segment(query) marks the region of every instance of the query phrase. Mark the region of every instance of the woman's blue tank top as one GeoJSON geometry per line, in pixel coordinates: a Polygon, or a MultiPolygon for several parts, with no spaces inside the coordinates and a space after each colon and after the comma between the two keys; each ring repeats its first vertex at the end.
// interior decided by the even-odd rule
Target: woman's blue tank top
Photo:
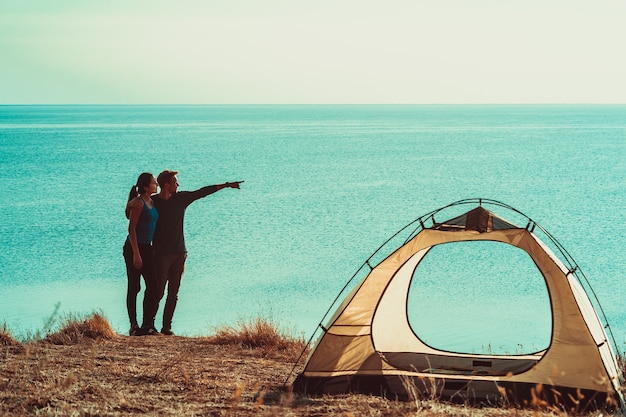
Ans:
{"type": "Polygon", "coordinates": [[[136,228],[137,240],[138,244],[151,244],[153,239],[154,232],[156,227],[156,223],[159,217],[156,208],[153,203],[150,209],[147,204],[144,203],[136,228]]]}

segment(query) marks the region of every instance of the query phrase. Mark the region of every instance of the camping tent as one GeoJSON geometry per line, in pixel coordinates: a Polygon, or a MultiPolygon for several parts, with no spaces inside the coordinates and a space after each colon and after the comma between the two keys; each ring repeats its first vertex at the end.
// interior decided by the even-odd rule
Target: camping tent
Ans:
{"type": "Polygon", "coordinates": [[[623,409],[624,401],[619,389],[623,381],[605,327],[585,289],[588,282],[569,254],[545,229],[516,209],[494,200],[482,199],[469,199],[456,202],[420,217],[396,234],[409,229],[408,237],[388,255],[380,254],[391,239],[366,261],[361,269],[367,274],[350,292],[325,324],[320,323],[321,335],[311,350],[303,371],[293,383],[294,390],[310,394],[358,392],[397,397],[416,395],[479,403],[532,405],[546,402],[579,409],[587,406],[623,409]],[[527,253],[545,281],[552,317],[549,347],[529,354],[491,354],[461,353],[430,346],[416,334],[407,316],[407,306],[409,289],[419,263],[438,245],[470,241],[488,241],[511,245],[527,253]],[[526,223],[520,227],[488,210],[491,206],[507,209],[526,223]],[[463,211],[441,223],[437,219],[450,210],[463,211]],[[537,238],[538,231],[547,237],[547,243],[537,238]],[[375,254],[383,260],[373,265],[375,254]]]}

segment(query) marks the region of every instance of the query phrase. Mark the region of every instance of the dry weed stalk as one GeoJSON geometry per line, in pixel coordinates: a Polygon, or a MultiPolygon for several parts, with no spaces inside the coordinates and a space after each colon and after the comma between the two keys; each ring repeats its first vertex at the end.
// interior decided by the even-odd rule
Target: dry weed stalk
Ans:
{"type": "Polygon", "coordinates": [[[237,384],[235,391],[231,400],[234,403],[239,402],[244,391],[246,387],[246,383],[242,382],[237,384]]]}
{"type": "Polygon", "coordinates": [[[407,375],[400,375],[400,379],[402,384],[404,388],[407,393],[409,401],[413,402],[415,406],[417,411],[422,409],[420,398],[420,392],[415,384],[414,379],[407,375]]]}

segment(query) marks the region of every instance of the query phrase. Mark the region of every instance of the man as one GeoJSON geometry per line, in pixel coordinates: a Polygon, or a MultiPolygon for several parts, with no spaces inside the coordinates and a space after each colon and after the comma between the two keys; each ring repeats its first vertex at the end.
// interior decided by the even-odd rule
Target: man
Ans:
{"type": "Polygon", "coordinates": [[[178,293],[184,271],[187,254],[184,236],[184,217],[187,207],[193,202],[225,188],[240,188],[241,181],[203,187],[195,191],[178,191],[177,171],[165,170],[158,175],[157,181],[160,187],[160,192],[152,197],[159,215],[153,240],[157,281],[154,293],[147,295],[149,308],[144,313],[144,319],[139,334],[145,335],[157,333],[154,322],[159,307],[159,303],[163,296],[167,284],[167,295],[164,309],[161,333],[165,335],[175,335],[172,331],[172,321],[178,298],[178,293]]]}

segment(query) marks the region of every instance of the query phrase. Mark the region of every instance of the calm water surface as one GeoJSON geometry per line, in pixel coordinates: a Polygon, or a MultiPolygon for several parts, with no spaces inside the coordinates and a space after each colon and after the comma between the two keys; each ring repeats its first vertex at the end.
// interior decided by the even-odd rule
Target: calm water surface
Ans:
{"type": "MultiPolygon", "coordinates": [[[[420,215],[457,200],[470,197],[494,198],[516,207],[544,226],[564,245],[585,272],[601,302],[620,348],[626,340],[625,286],[626,202],[626,106],[0,106],[0,180],[4,187],[0,200],[0,318],[16,336],[40,329],[59,304],[59,315],[101,311],[119,333],[128,329],[124,299],[126,280],[121,250],[127,231],[123,208],[130,188],[141,171],[179,170],[181,189],[191,190],[210,184],[245,179],[241,190],[226,189],[197,202],[188,208],[185,225],[189,256],[173,330],[184,335],[207,335],[216,327],[260,316],[270,317],[290,331],[307,336],[313,332],[335,296],[360,265],[389,236],[420,215]]],[[[551,322],[534,313],[545,311],[545,300],[532,282],[525,293],[510,291],[520,286],[485,281],[478,270],[465,278],[466,285],[454,291],[434,278],[416,296],[428,299],[428,312],[445,302],[458,308],[421,329],[435,345],[452,349],[514,349],[519,334],[528,332],[523,323],[509,324],[512,317],[531,316],[538,333],[528,337],[529,345],[544,343],[551,322]],[[488,338],[458,329],[467,328],[460,317],[489,318],[488,338]],[[483,316],[480,296],[488,296],[492,311],[483,316]],[[466,287],[477,295],[468,300],[466,287]]],[[[493,264],[494,276],[507,276],[506,262],[493,264]]],[[[447,254],[435,263],[445,275],[447,254]]],[[[410,301],[412,315],[424,305],[410,301]]]]}

